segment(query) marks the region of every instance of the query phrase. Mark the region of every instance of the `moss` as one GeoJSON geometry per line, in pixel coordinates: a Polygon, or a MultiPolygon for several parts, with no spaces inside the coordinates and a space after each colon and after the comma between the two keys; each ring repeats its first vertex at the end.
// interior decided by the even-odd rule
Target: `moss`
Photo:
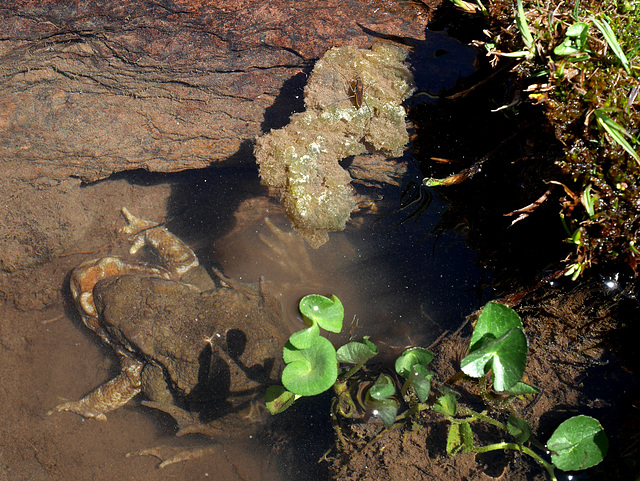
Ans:
{"type": "Polygon", "coordinates": [[[263,183],[273,188],[281,198],[288,216],[295,228],[302,233],[312,246],[317,247],[328,241],[328,232],[342,230],[355,206],[349,173],[340,166],[339,161],[347,157],[369,152],[392,157],[399,156],[408,142],[403,102],[415,90],[412,75],[402,63],[408,54],[405,50],[386,44],[376,44],[370,49],[360,49],[350,46],[332,48],[317,62],[305,89],[305,112],[294,114],[285,128],[273,131],[257,140],[255,153],[263,183]],[[363,88],[363,100],[360,106],[353,96],[355,79],[360,79],[363,88]]]}
{"type": "MultiPolygon", "coordinates": [[[[526,88],[532,102],[541,104],[558,140],[564,145],[564,157],[556,162],[561,169],[575,184],[567,184],[567,196],[562,199],[560,209],[572,233],[580,230],[580,240],[576,244],[575,254],[568,259],[568,264],[579,264],[584,268],[594,263],[623,262],[636,271],[640,256],[636,248],[640,233],[640,165],[598,125],[594,110],[607,109],[606,114],[629,134],[625,139],[637,149],[638,132],[640,128],[640,110],[637,102],[628,103],[632,89],[640,87],[638,61],[640,57],[640,32],[637,27],[640,5],[636,2],[582,0],[579,4],[579,11],[574,11],[574,2],[552,1],[546,3],[523,1],[529,28],[535,41],[530,56],[520,58],[512,72],[526,88]],[[567,28],[578,21],[589,24],[586,49],[589,58],[581,61],[554,53],[554,48],[564,41],[567,28]],[[625,70],[600,32],[592,22],[592,18],[607,19],[631,65],[630,71],[625,70]],[[595,215],[589,217],[581,206],[581,196],[589,185],[595,200],[595,215]]],[[[486,46],[495,52],[513,52],[525,49],[514,18],[512,2],[497,1],[491,3],[489,20],[494,37],[486,46]]]]}

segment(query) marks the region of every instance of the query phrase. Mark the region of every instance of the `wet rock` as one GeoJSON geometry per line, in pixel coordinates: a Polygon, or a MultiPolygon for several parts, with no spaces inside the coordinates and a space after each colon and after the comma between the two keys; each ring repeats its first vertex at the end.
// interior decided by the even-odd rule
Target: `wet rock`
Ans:
{"type": "Polygon", "coordinates": [[[298,105],[307,76],[317,58],[334,45],[347,44],[367,48],[377,33],[421,38],[433,8],[421,3],[344,0],[301,2],[294,0],[223,1],[173,0],[158,2],[148,0],[92,2],[65,0],[50,2],[7,0],[0,7],[0,167],[0,196],[6,203],[0,216],[0,269],[14,270],[46,260],[77,239],[86,226],[83,209],[70,205],[83,196],[63,189],[33,186],[34,179],[49,179],[55,183],[72,176],[91,183],[117,172],[136,169],[166,172],[205,167],[223,161],[228,164],[253,164],[252,145],[254,138],[288,118],[298,105]]]}
{"type": "MultiPolygon", "coordinates": [[[[386,34],[422,37],[427,14],[421,3],[405,7],[405,11],[393,10],[394,4],[338,0],[317,2],[279,1],[179,1],[159,2],[144,1],[87,3],[70,0],[44,3],[10,1],[0,9],[3,38],[0,48],[0,106],[0,162],[18,162],[53,167],[56,177],[72,175],[91,182],[116,172],[139,168],[155,171],[172,171],[209,166],[213,162],[225,160],[251,162],[250,142],[262,132],[266,109],[274,104],[287,80],[310,70],[316,58],[333,45],[347,43],[358,46],[370,46],[371,38],[361,26],[386,34]]],[[[292,109],[294,97],[278,104],[280,109],[292,109]]],[[[305,81],[302,75],[299,94],[305,81]]]]}

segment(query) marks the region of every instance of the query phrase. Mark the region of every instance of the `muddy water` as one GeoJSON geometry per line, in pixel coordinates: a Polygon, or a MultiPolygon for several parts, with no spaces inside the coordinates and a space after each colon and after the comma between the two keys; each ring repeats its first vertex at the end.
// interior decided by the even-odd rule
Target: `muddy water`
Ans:
{"type": "Polygon", "coordinates": [[[115,230],[124,224],[117,210],[125,204],[138,216],[160,221],[167,219],[169,228],[194,247],[204,264],[216,266],[235,279],[253,283],[263,274],[287,313],[285,329],[299,328],[295,305],[307,293],[337,294],[346,306],[347,334],[370,335],[388,357],[405,345],[428,345],[445,330],[455,330],[466,313],[478,306],[474,289],[479,278],[469,253],[457,237],[440,238],[434,250],[433,238],[424,238],[437,221],[439,207],[435,205],[418,223],[409,222],[393,229],[402,216],[383,217],[395,203],[391,190],[379,215],[359,218],[343,233],[333,234],[330,243],[316,251],[310,250],[292,233],[278,205],[267,199],[252,170],[213,172],[163,177],[118,179],[86,188],[85,207],[96,214],[88,236],[76,246],[69,246],[69,254],[32,270],[1,278],[2,322],[0,326],[0,399],[3,409],[0,437],[0,479],[127,479],[136,480],[203,479],[237,480],[320,479],[325,469],[316,462],[331,443],[325,400],[303,403],[271,423],[261,435],[219,444],[198,436],[175,437],[175,422],[139,405],[139,399],[108,415],[107,422],[88,421],[70,413],[45,414],[63,399],[77,399],[118,373],[117,358],[81,325],[70,301],[67,285],[70,270],[85,259],[126,252],[127,245],[116,238],[115,230]],[[204,457],[158,469],[158,458],[126,454],[163,445],[176,448],[193,447],[210,449],[204,457]]]}

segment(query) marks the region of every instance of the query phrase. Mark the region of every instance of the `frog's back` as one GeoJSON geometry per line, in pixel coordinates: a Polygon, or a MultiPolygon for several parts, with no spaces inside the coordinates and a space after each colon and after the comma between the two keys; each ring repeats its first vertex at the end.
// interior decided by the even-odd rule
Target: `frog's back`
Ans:
{"type": "Polygon", "coordinates": [[[262,391],[267,385],[277,382],[283,367],[280,354],[288,336],[284,325],[283,314],[279,303],[267,290],[262,281],[258,284],[225,283],[225,287],[203,292],[191,285],[150,276],[128,275],[101,281],[97,290],[96,305],[112,338],[142,360],[161,366],[167,377],[167,384],[181,396],[214,399],[249,396],[262,391]]]}

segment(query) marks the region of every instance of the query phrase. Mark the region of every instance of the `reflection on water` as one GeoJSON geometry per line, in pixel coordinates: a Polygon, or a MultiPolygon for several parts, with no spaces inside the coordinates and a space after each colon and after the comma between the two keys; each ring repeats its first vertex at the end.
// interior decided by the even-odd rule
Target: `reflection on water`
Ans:
{"type": "Polygon", "coordinates": [[[480,274],[473,261],[473,255],[456,234],[448,233],[438,238],[438,246],[434,249],[435,238],[428,235],[436,224],[442,207],[434,201],[429,211],[416,222],[411,221],[398,226],[402,218],[401,213],[387,217],[370,215],[360,219],[359,227],[349,227],[344,232],[332,233],[328,244],[316,250],[309,248],[290,228],[278,206],[264,198],[254,198],[240,205],[236,213],[236,225],[213,245],[211,258],[230,277],[247,282],[254,282],[264,275],[272,291],[280,298],[293,330],[301,325],[296,319],[298,299],[309,293],[336,294],[345,306],[347,323],[355,316],[359,322],[354,334],[359,337],[369,335],[384,344],[396,346],[415,345],[427,346],[446,330],[457,330],[464,316],[479,306],[477,290],[480,274]]]}

